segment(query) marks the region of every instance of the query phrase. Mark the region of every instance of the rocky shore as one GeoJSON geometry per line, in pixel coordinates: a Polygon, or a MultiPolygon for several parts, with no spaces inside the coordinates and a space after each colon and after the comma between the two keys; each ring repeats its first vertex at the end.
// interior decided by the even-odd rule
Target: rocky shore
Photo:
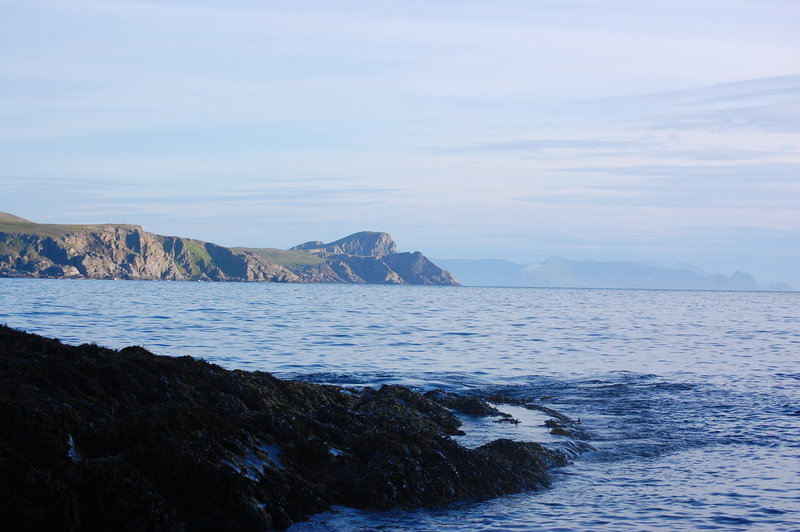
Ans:
{"type": "MultiPolygon", "coordinates": [[[[499,439],[475,449],[464,448],[452,439],[461,424],[454,411],[479,416],[503,416],[483,399],[436,391],[423,394],[401,386],[355,389],[278,379],[264,372],[230,371],[198,359],[157,356],[139,347],[112,350],[88,344],[73,346],[2,326],[0,330],[0,520],[5,530],[255,531],[284,528],[303,518],[337,505],[369,509],[436,507],[462,500],[478,500],[545,486],[550,482],[549,469],[569,463],[566,454],[532,443],[499,439]]],[[[573,422],[555,411],[553,422],[563,429],[573,422]]]]}

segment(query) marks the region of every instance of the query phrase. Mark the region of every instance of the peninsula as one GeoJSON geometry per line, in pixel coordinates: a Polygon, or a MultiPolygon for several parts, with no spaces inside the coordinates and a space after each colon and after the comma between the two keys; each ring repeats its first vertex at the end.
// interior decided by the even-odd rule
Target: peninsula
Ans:
{"type": "Polygon", "coordinates": [[[459,285],[448,271],[441,269],[419,252],[398,253],[396,245],[389,234],[378,232],[360,232],[327,244],[318,241],[308,242],[287,250],[265,248],[228,247],[184,237],[159,235],[145,231],[141,226],[124,224],[74,225],[38,224],[8,213],[0,213],[0,277],[119,279],[144,280],[285,282],[290,283],[351,283],[441,285],[459,285]]]}

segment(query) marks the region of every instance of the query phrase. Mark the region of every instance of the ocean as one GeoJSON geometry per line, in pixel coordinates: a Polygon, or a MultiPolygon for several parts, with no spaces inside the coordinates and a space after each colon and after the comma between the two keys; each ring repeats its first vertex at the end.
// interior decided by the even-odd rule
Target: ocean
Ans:
{"type": "MultiPolygon", "coordinates": [[[[76,344],[91,342],[114,348],[137,344],[162,355],[191,355],[233,369],[269,371],[281,377],[356,386],[397,383],[419,388],[531,397],[580,421],[594,449],[555,473],[555,483],[546,490],[439,509],[377,513],[338,508],[293,526],[291,531],[368,530],[800,530],[800,293],[331,285],[0,279],[0,323],[76,344]]],[[[559,444],[530,412],[503,405],[499,408],[521,419],[517,426],[465,418],[464,445],[478,445],[497,436],[559,444]]]]}

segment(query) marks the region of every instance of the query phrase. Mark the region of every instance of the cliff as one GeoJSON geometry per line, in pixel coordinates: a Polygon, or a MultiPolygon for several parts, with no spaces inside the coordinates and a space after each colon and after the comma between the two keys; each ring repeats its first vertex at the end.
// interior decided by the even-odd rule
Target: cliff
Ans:
{"type": "Polygon", "coordinates": [[[408,252],[398,253],[396,245],[388,233],[376,232],[359,232],[327,244],[317,241],[306,242],[290,249],[311,253],[323,260],[338,276],[347,282],[360,283],[438,285],[455,285],[459,284],[449,271],[441,269],[419,252],[408,252]]]}
{"type": "Polygon", "coordinates": [[[325,244],[320,241],[310,241],[290,249],[301,250],[320,255],[334,255],[338,254],[379,257],[396,253],[397,251],[396,245],[389,234],[381,232],[369,232],[365,231],[353,234],[333,242],[325,244]]]}
{"type": "Polygon", "coordinates": [[[500,439],[473,449],[461,446],[449,436],[459,434],[460,420],[452,410],[514,422],[482,399],[438,391],[423,394],[400,386],[352,389],[278,379],[264,372],[231,371],[188,357],[159,357],[137,346],[116,351],[88,344],[74,346],[0,326],[0,521],[7,530],[94,531],[119,530],[261,531],[286,526],[335,505],[372,509],[435,507],[461,500],[485,499],[549,484],[548,468],[562,466],[590,446],[582,442],[576,422],[540,404],[523,404],[553,417],[544,424],[564,439],[567,450],[555,451],[538,444],[500,439]]]}
{"type": "Polygon", "coordinates": [[[239,281],[313,283],[458,284],[455,280],[421,255],[405,258],[395,253],[396,245],[386,233],[361,233],[357,235],[379,235],[374,237],[345,238],[332,244],[331,251],[317,254],[300,249],[286,250],[263,248],[230,248],[189,238],[159,235],[147,232],[140,226],[123,224],[85,225],[37,224],[10,214],[0,213],[0,276],[13,277],[176,280],[239,281]],[[361,257],[362,252],[373,260],[361,257]]]}

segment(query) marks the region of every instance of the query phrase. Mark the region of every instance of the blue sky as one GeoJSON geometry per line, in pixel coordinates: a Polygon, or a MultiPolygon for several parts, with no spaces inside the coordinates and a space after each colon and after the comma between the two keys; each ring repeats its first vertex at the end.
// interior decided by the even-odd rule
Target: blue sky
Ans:
{"type": "Polygon", "coordinates": [[[0,0],[0,209],[43,223],[127,222],[161,234],[179,234],[228,245],[288,247],[307,240],[332,240],[359,230],[390,231],[401,248],[443,258],[501,258],[527,263],[556,255],[577,259],[685,262],[715,272],[747,271],[764,283],[781,280],[800,286],[800,3],[792,0],[658,2],[585,0],[533,1],[228,1],[0,0]]]}

